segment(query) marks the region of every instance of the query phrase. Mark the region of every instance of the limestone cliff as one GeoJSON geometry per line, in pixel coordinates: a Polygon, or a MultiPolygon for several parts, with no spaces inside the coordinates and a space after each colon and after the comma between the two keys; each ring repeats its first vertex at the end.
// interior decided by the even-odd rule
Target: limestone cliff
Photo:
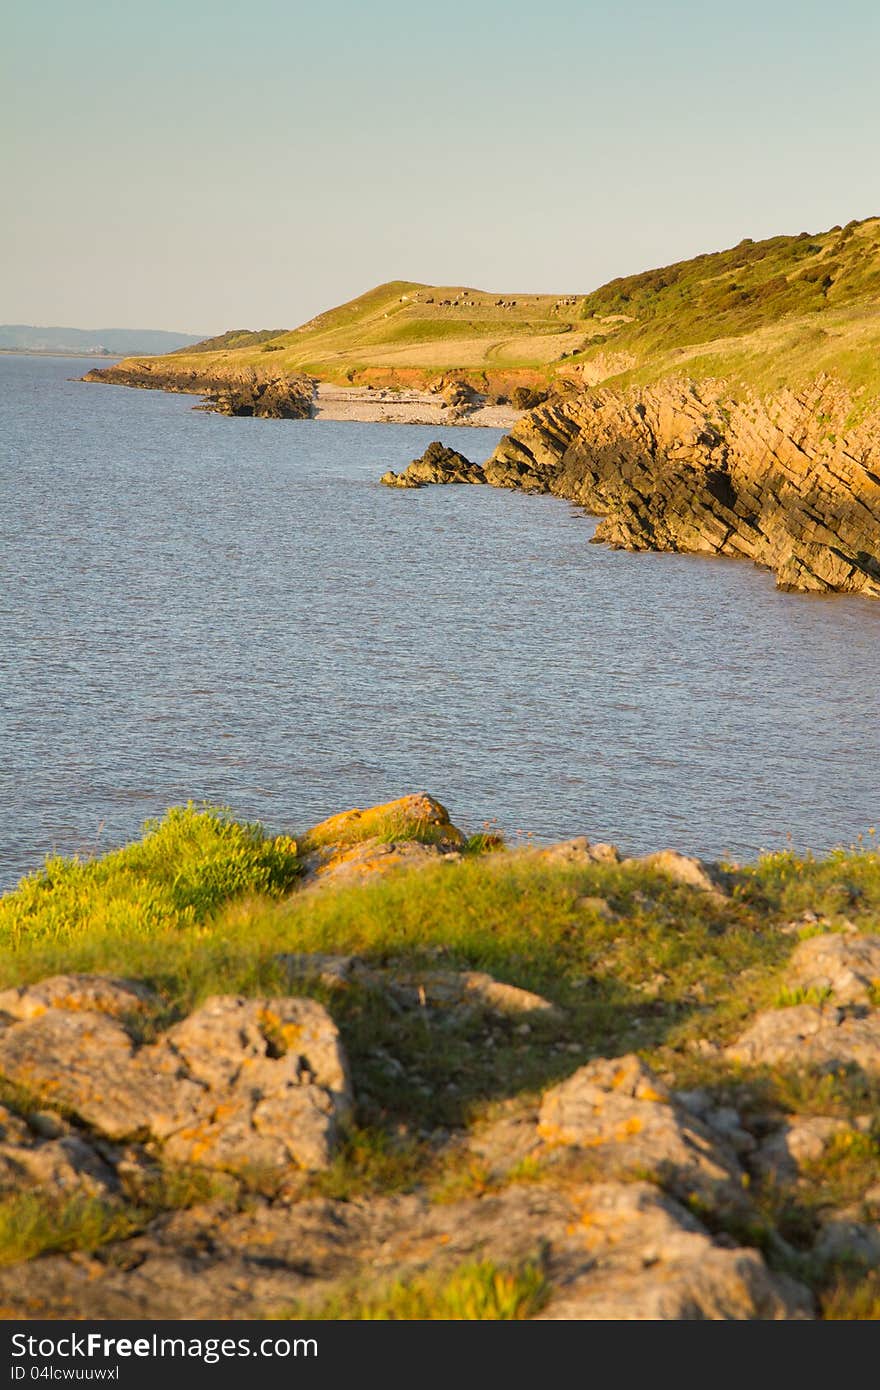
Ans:
{"type": "MultiPolygon", "coordinates": [[[[743,557],[774,571],[779,587],[816,592],[842,591],[880,598],[880,416],[858,417],[857,400],[826,376],[799,392],[787,389],[764,399],[744,394],[735,400],[723,382],[668,381],[624,392],[600,389],[569,395],[532,411],[503,439],[490,460],[472,473],[471,481],[563,496],[602,518],[594,539],[628,550],[663,550],[743,557]]],[[[422,469],[412,481],[428,481],[422,469]]]]}

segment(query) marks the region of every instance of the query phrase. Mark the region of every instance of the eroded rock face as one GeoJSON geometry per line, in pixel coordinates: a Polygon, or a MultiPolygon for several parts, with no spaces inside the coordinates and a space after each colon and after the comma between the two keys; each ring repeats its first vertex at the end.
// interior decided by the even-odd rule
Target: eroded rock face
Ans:
{"type": "MultiPolygon", "coordinates": [[[[21,1020],[0,1028],[0,1074],[44,1098],[47,1103],[65,1109],[106,1139],[150,1138],[161,1143],[168,1159],[219,1168],[282,1167],[290,1165],[316,1170],[329,1163],[339,1130],[350,1112],[351,1091],[346,1060],[336,1028],[321,1005],[309,999],[250,999],[222,996],[211,999],[153,1044],[138,1046],[117,1017],[96,1010],[100,992],[86,976],[82,1006],[76,1007],[76,978],[70,976],[61,1006],[28,1013],[37,997],[42,1002],[53,993],[43,985],[19,994],[21,1020]]],[[[111,1006],[117,1001],[114,982],[108,982],[111,1006]]]]}
{"type": "Polygon", "coordinates": [[[811,1316],[810,1296],[799,1284],[769,1272],[757,1251],[718,1247],[695,1218],[650,1184],[609,1182],[559,1189],[539,1183],[511,1187],[500,1193],[439,1205],[418,1194],[341,1202],[318,1200],[289,1206],[258,1204],[250,1211],[227,1215],[208,1209],[171,1214],[154,1221],[144,1235],[102,1250],[93,1257],[48,1256],[30,1265],[26,1287],[17,1271],[0,1270],[0,1302],[13,1315],[128,1318],[177,1318],[185,1307],[188,1317],[251,1318],[282,1315],[294,1302],[308,1310],[356,1278],[366,1294],[388,1283],[426,1272],[439,1277],[467,1261],[486,1258],[504,1266],[535,1260],[544,1266],[554,1291],[541,1316],[553,1319],[704,1319],[798,1318],[811,1316]]]}
{"type": "Polygon", "coordinates": [[[825,376],[803,391],[785,390],[767,400],[732,398],[723,383],[668,381],[630,392],[595,389],[549,403],[527,414],[501,442],[477,479],[496,486],[561,495],[602,517],[594,540],[629,550],[665,550],[737,556],[772,569],[781,588],[816,591],[845,591],[880,597],[880,430],[876,416],[852,425],[853,399],[825,376]]]}

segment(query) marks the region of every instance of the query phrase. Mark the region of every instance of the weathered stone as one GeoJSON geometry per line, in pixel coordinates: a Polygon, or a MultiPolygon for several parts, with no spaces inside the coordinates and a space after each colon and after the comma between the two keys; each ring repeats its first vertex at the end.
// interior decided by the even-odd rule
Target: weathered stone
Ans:
{"type": "Polygon", "coordinates": [[[103,1192],[115,1187],[116,1181],[113,1171],[99,1154],[81,1137],[72,1132],[69,1126],[55,1116],[54,1126],[40,1125],[41,1115],[31,1116],[29,1121],[0,1105],[0,1190],[17,1190],[24,1186],[41,1186],[53,1191],[64,1192],[76,1189],[88,1192],[103,1192]]]}
{"type": "Polygon", "coordinates": [[[0,1015],[5,1014],[20,1020],[36,1018],[50,1009],[81,1012],[95,1012],[118,1018],[148,1012],[158,1005],[158,997],[142,983],[108,976],[79,974],[54,976],[33,984],[0,992],[0,1015]]]}
{"type": "Polygon", "coordinates": [[[420,868],[449,857],[449,850],[438,845],[404,840],[387,841],[376,839],[370,839],[355,844],[317,852],[306,857],[303,886],[373,879],[402,868],[420,868]]]}
{"type": "Polygon", "coordinates": [[[593,1257],[590,1265],[572,1274],[539,1316],[543,1319],[572,1320],[698,1320],[789,1319],[811,1316],[811,1299],[805,1288],[784,1276],[770,1274],[756,1250],[722,1249],[709,1242],[701,1226],[673,1200],[660,1195],[651,1184],[635,1182],[595,1184],[573,1198],[580,1207],[580,1232],[584,1250],[593,1257]]]}
{"type": "Polygon", "coordinates": [[[718,1247],[692,1215],[646,1182],[588,1184],[560,1190],[545,1183],[528,1184],[453,1203],[434,1204],[424,1195],[257,1205],[247,1212],[227,1213],[215,1208],[176,1213],[156,1220],[143,1235],[100,1251],[98,1257],[48,1256],[29,1266],[26,1284],[16,1271],[0,1270],[0,1301],[8,1316],[96,1318],[180,1318],[256,1318],[288,1314],[293,1304],[307,1311],[343,1288],[374,1295],[395,1279],[409,1280],[428,1271],[437,1278],[470,1261],[482,1258],[510,1268],[530,1260],[542,1263],[552,1290],[543,1318],[588,1319],[799,1318],[811,1315],[807,1290],[768,1271],[757,1251],[718,1247]]]}
{"type": "Polygon", "coordinates": [[[780,1182],[794,1180],[812,1163],[820,1159],[828,1145],[837,1135],[852,1133],[851,1126],[839,1118],[824,1116],[793,1117],[781,1128],[768,1135],[760,1144],[752,1160],[757,1171],[780,1182]]]}
{"type": "Polygon", "coordinates": [[[833,1001],[839,1004],[870,1004],[876,1001],[880,990],[880,936],[854,936],[830,933],[807,938],[797,946],[786,969],[786,980],[791,986],[809,990],[828,990],[833,1001]]]}
{"type": "Polygon", "coordinates": [[[486,972],[470,971],[414,970],[407,964],[388,963],[381,968],[370,966],[359,957],[350,955],[335,956],[328,953],[293,953],[277,956],[276,960],[286,968],[291,979],[315,978],[332,988],[354,984],[361,987],[385,992],[396,1005],[403,1009],[429,1008],[441,1010],[484,1010],[504,1015],[541,1014],[547,1016],[558,1016],[560,1012],[552,1002],[535,993],[497,980],[486,972]]]}
{"type": "Polygon", "coordinates": [[[38,1095],[52,1105],[68,1109],[92,1127],[113,1140],[146,1133],[163,1134],[170,1132],[202,1105],[202,1090],[182,1074],[180,1063],[164,1050],[145,1048],[149,1061],[140,1063],[132,1040],[119,1021],[101,1013],[58,1009],[12,1025],[0,1032],[0,1073],[38,1095]]]}
{"type": "Polygon", "coordinates": [[[874,1011],[867,1017],[852,1016],[833,1006],[798,1005],[793,1007],[775,1009],[760,1013],[735,1044],[724,1050],[729,1060],[755,1066],[784,1064],[796,1067],[815,1066],[827,1071],[854,1065],[871,1074],[880,1073],[880,1011],[874,1011]]]}
{"type": "Polygon", "coordinates": [[[585,835],[527,851],[536,858],[553,863],[587,864],[602,863],[614,864],[620,862],[620,856],[616,846],[600,842],[592,845],[585,835]]]}
{"type": "Polygon", "coordinates": [[[347,1118],[352,1100],[347,1065],[337,1031],[322,1005],[307,999],[250,999],[217,996],[167,1032],[157,1043],[137,1048],[119,1021],[100,1013],[53,1009],[0,1030],[0,1073],[66,1109],[106,1137],[114,1140],[142,1136],[161,1141],[170,1159],[227,1168],[297,1165],[317,1169],[329,1162],[340,1126],[347,1118]]]}
{"type": "Polygon", "coordinates": [[[719,895],[720,891],[719,880],[711,874],[708,866],[698,859],[667,849],[647,855],[635,860],[623,861],[629,864],[636,864],[654,869],[678,883],[706,893],[719,895]]]}
{"type": "Polygon", "coordinates": [[[572,1077],[544,1094],[538,1120],[538,1134],[547,1146],[574,1146],[588,1150],[610,1176],[651,1173],[685,1192],[695,1191],[728,1199],[741,1193],[743,1174],[733,1149],[702,1121],[677,1104],[668,1090],[637,1056],[632,1054],[614,1059],[599,1059],[579,1069],[572,1077]]]}
{"type": "Polygon", "coordinates": [[[880,1264],[880,1223],[862,1221],[855,1212],[842,1211],[831,1215],[824,1220],[812,1253],[821,1260],[838,1261],[862,1264],[875,1270],[880,1264]]]}

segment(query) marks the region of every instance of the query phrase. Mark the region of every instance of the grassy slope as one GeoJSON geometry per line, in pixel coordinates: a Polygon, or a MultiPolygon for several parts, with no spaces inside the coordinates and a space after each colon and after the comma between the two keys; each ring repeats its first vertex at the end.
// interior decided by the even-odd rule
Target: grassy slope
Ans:
{"type": "MultiPolygon", "coordinates": [[[[264,838],[258,827],[239,826],[222,814],[187,808],[150,827],[142,841],[90,863],[56,859],[0,900],[0,988],[62,971],[106,970],[146,980],[159,991],[163,1004],[147,1036],[214,992],[287,993],[290,984],[274,959],[281,951],[355,951],[374,963],[485,969],[511,983],[540,991],[563,1007],[562,1015],[534,1021],[527,1037],[509,1019],[468,1015],[431,1028],[421,1017],[390,1012],[382,996],[356,987],[338,992],[316,982],[297,988],[325,1001],[341,1029],[352,1063],[358,1106],[355,1128],[334,1167],[306,1188],[335,1198],[426,1185],[438,1202],[492,1186],[473,1159],[443,1159],[430,1140],[435,1128],[478,1125],[501,1104],[521,1104],[593,1056],[639,1050],[679,1085],[708,1084],[718,1101],[749,1109],[853,1116],[874,1110],[880,1095],[864,1078],[744,1071],[693,1048],[699,1039],[726,1043],[759,1008],[790,1005],[778,973],[798,940],[777,927],[805,908],[827,915],[831,929],[851,918],[862,931],[880,930],[880,854],[861,845],[818,862],[775,854],[739,871],[729,900],[693,891],[642,865],[556,864],[531,852],[468,854],[460,861],[305,893],[295,891],[305,839],[264,838]]],[[[753,1223],[733,1235],[761,1245],[773,1261],[777,1232],[797,1250],[796,1272],[813,1283],[830,1314],[852,1317],[855,1297],[877,1317],[880,1301],[870,1280],[851,1291],[847,1269],[811,1267],[807,1253],[819,1214],[880,1181],[880,1131],[876,1129],[857,1146],[832,1147],[799,1189],[756,1191],[753,1223]]],[[[30,1193],[0,1199],[0,1262],[55,1248],[92,1248],[142,1225],[155,1211],[198,1201],[229,1177],[170,1172],[155,1191],[136,1193],[124,1211],[105,1211],[93,1201],[56,1208],[30,1193]]],[[[477,1284],[499,1292],[497,1271],[481,1271],[477,1284]]],[[[13,1093],[1,1097],[16,1108],[31,1102],[13,1093]]]]}
{"type": "Polygon", "coordinates": [[[764,391],[807,382],[823,370],[839,376],[854,392],[865,386],[866,401],[880,398],[880,218],[813,235],[779,236],[611,282],[588,295],[517,295],[397,281],[376,288],[290,332],[232,332],[166,359],[170,365],[249,365],[287,372],[306,371],[324,380],[421,384],[440,372],[455,371],[495,386],[514,380],[544,381],[558,374],[579,377],[576,369],[586,365],[591,380],[646,383],[673,374],[726,377],[764,391]]]}

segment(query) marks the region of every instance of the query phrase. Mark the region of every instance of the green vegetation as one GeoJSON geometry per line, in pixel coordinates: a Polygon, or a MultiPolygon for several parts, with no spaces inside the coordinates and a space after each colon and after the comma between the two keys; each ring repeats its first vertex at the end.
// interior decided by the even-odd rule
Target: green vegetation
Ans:
{"type": "Polygon", "coordinates": [[[549,1291],[547,1282],[538,1264],[529,1264],[517,1270],[504,1270],[488,1260],[464,1264],[444,1278],[424,1276],[407,1282],[397,1281],[380,1292],[366,1296],[354,1289],[346,1296],[338,1296],[315,1308],[304,1306],[292,1316],[339,1320],[513,1320],[532,1317],[545,1304],[549,1291]]]}
{"type": "Polygon", "coordinates": [[[126,1238],[140,1231],[159,1213],[218,1198],[235,1200],[238,1192],[237,1184],[225,1175],[199,1170],[176,1169],[157,1173],[139,1183],[130,1180],[130,1190],[113,1199],[75,1193],[71,1195],[45,1192],[38,1189],[8,1192],[0,1196],[0,1265],[8,1265],[44,1254],[77,1250],[92,1251],[108,1243],[126,1238]]]}
{"type": "Polygon", "coordinates": [[[164,359],[172,367],[265,366],[270,351],[273,372],[304,372],[339,383],[424,385],[441,373],[455,372],[483,391],[544,390],[560,375],[578,381],[585,366],[588,380],[645,384],[670,376],[719,377],[766,394],[784,385],[801,386],[825,371],[839,378],[854,394],[864,390],[862,408],[880,398],[880,219],[874,218],[822,233],[772,237],[615,280],[587,294],[547,295],[500,294],[463,287],[437,287],[406,281],[392,281],[322,314],[293,331],[230,332],[164,359]]]}
{"type": "Polygon", "coordinates": [[[238,824],[220,810],[198,810],[192,805],[171,809],[162,822],[147,822],[143,840],[96,860],[49,858],[44,868],[23,880],[15,891],[0,899],[0,938],[4,949],[15,950],[37,940],[61,946],[81,942],[84,930],[97,938],[106,930],[125,939],[133,935],[147,940],[202,923],[219,906],[248,891],[276,897],[291,889],[300,871],[296,842],[284,836],[267,839],[259,826],[238,824]]]}

